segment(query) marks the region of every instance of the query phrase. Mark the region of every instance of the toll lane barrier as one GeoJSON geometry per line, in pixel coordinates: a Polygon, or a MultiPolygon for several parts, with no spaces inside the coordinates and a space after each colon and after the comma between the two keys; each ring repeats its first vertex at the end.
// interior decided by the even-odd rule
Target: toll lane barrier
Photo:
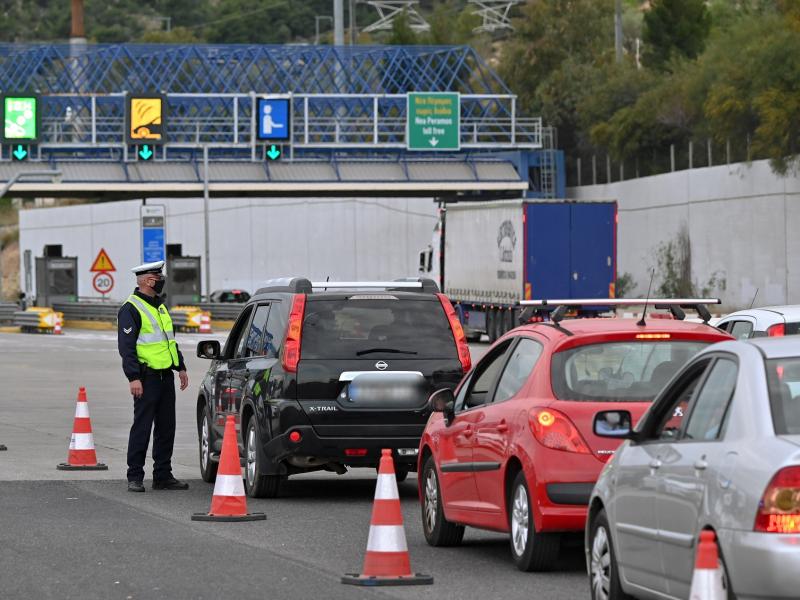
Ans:
{"type": "MultiPolygon", "coordinates": [[[[116,324],[117,316],[121,304],[112,302],[98,302],[83,301],[79,302],[54,303],[53,308],[57,311],[62,312],[69,325],[75,323],[75,327],[82,328],[82,322],[95,321],[116,324]]],[[[170,309],[174,322],[183,318],[177,314],[189,308],[193,311],[199,311],[208,315],[212,321],[212,328],[223,330],[230,329],[244,306],[243,304],[221,303],[200,303],[192,306],[177,306],[170,309]]],[[[194,331],[200,328],[199,320],[196,325],[186,325],[194,331]]],[[[184,322],[179,322],[176,326],[184,326],[184,322]]]]}
{"type": "Polygon", "coordinates": [[[210,314],[195,306],[176,306],[170,309],[170,314],[175,330],[179,332],[199,332],[203,323],[205,317],[210,324],[210,314]]]}
{"type": "Polygon", "coordinates": [[[16,311],[14,314],[13,324],[21,329],[19,330],[24,333],[55,333],[57,328],[63,323],[63,313],[56,311],[49,307],[30,307],[24,311],[16,311]]]}
{"type": "Polygon", "coordinates": [[[9,325],[13,323],[14,319],[14,314],[19,311],[19,305],[11,303],[0,303],[0,324],[4,324],[9,325]]]}

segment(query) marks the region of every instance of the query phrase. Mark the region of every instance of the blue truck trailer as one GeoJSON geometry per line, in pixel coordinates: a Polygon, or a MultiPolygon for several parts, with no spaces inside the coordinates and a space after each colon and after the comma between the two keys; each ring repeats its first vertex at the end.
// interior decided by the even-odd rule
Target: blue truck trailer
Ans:
{"type": "Polygon", "coordinates": [[[616,275],[616,239],[617,205],[610,201],[587,202],[521,200],[451,203],[443,207],[430,245],[419,256],[420,273],[437,281],[456,306],[468,337],[475,340],[485,333],[492,341],[518,324],[519,308],[516,303],[523,299],[559,298],[613,298],[616,275]]]}

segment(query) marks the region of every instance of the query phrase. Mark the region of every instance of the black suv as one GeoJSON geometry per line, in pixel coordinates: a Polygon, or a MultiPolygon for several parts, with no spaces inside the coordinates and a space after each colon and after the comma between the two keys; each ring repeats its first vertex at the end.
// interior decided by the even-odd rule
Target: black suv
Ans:
{"type": "Polygon", "coordinates": [[[402,481],[416,466],[419,441],[429,415],[427,399],[432,390],[455,386],[470,367],[470,352],[454,309],[433,281],[424,279],[377,282],[314,283],[302,278],[273,280],[250,299],[237,320],[222,350],[218,341],[199,342],[196,355],[214,360],[198,392],[197,414],[202,478],[209,482],[215,480],[226,414],[238,415],[240,426],[239,444],[245,473],[246,492],[253,497],[276,497],[282,480],[292,474],[323,470],[345,473],[348,467],[377,467],[382,447],[394,449],[397,478],[402,481]]]}

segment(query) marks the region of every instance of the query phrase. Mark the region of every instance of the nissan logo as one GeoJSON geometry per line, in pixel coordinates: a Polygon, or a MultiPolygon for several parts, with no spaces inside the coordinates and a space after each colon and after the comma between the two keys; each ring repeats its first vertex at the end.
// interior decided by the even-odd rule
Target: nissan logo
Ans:
{"type": "Polygon", "coordinates": [[[382,371],[387,369],[389,365],[384,361],[380,360],[382,361],[378,361],[375,365],[376,369],[380,370],[382,371]]]}

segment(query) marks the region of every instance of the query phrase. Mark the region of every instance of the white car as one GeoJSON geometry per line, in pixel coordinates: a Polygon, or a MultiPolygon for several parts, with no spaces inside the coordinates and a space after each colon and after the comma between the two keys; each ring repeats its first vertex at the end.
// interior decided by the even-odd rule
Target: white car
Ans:
{"type": "Polygon", "coordinates": [[[800,338],[786,338],[723,342],[704,349],[683,367],[667,384],[632,432],[630,414],[624,410],[602,411],[595,416],[594,429],[597,436],[627,438],[601,473],[590,499],[586,533],[586,558],[593,600],[618,600],[631,598],[688,599],[699,533],[708,528],[716,533],[729,599],[800,598],[800,338]]]}
{"type": "Polygon", "coordinates": [[[740,340],[766,336],[771,337],[778,337],[786,335],[792,335],[800,333],[800,305],[766,307],[737,311],[726,316],[715,323],[717,327],[729,333],[740,340]]]}

